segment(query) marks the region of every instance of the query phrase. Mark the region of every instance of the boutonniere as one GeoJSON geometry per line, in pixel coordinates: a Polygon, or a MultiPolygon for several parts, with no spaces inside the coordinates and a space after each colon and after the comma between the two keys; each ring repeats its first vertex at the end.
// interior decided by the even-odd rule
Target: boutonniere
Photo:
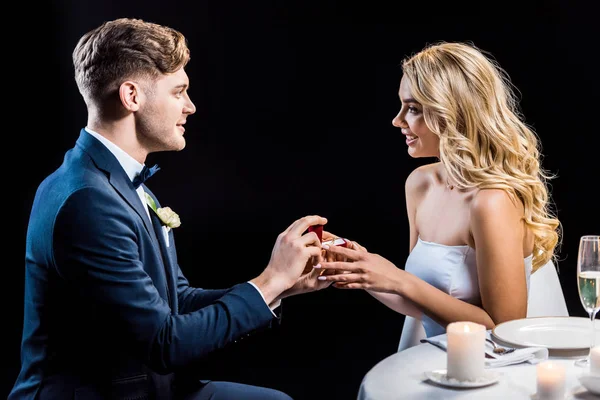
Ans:
{"type": "Polygon", "coordinates": [[[173,211],[170,207],[163,207],[157,208],[156,204],[153,198],[147,193],[145,193],[146,202],[149,207],[154,211],[168,231],[172,228],[176,228],[180,226],[181,222],[178,214],[173,211]]]}

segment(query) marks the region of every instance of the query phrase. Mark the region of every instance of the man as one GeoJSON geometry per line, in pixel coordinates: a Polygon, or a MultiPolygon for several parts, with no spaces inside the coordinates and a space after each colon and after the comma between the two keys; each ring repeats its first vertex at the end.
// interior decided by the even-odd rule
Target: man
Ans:
{"type": "Polygon", "coordinates": [[[190,287],[178,265],[173,232],[180,222],[176,213],[161,204],[143,182],[156,170],[144,166],[147,154],[160,151],[179,151],[185,147],[184,133],[186,120],[196,110],[187,93],[189,82],[184,68],[190,58],[184,35],[170,28],[136,19],[118,19],[104,24],[82,36],[73,53],[75,79],[88,111],[88,120],[74,147],[67,152],[62,165],[39,185],[33,204],[27,233],[24,320],[21,356],[23,366],[8,399],[133,399],[290,399],[287,395],[276,390],[234,383],[201,381],[191,373],[205,355],[269,325],[276,317],[275,312],[283,297],[320,289],[328,285],[316,280],[317,272],[304,273],[321,254],[320,241],[315,233],[304,233],[309,226],[328,222],[323,217],[309,216],[297,220],[278,236],[267,267],[253,280],[222,290],[207,290],[190,287]]]}

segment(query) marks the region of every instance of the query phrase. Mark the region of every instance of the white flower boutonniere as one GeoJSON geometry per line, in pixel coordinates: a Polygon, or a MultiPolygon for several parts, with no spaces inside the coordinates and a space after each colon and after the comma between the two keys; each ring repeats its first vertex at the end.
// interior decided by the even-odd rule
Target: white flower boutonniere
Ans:
{"type": "Polygon", "coordinates": [[[151,209],[155,212],[161,221],[168,231],[172,228],[176,228],[180,226],[181,222],[178,214],[173,211],[170,207],[163,207],[157,208],[156,204],[153,198],[147,193],[145,193],[146,202],[151,209]]]}

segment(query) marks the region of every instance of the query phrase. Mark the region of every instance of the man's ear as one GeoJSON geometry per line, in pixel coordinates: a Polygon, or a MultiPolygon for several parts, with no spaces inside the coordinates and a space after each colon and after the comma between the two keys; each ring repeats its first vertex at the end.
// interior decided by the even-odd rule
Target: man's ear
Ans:
{"type": "Polygon", "coordinates": [[[119,90],[119,95],[121,102],[126,109],[133,112],[137,111],[140,107],[142,94],[140,86],[136,82],[130,81],[125,81],[120,85],[119,90]]]}

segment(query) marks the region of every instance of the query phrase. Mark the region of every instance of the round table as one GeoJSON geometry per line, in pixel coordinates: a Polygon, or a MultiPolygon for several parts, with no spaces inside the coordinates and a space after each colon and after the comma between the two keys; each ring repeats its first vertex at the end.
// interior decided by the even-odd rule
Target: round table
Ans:
{"type": "MultiPolygon", "coordinates": [[[[503,374],[499,381],[489,386],[474,388],[454,388],[439,385],[428,380],[424,374],[428,371],[446,368],[446,352],[428,343],[424,343],[391,355],[376,364],[364,377],[359,390],[358,400],[439,399],[524,399],[531,400],[536,398],[536,366],[529,363],[516,364],[494,369],[503,374]]],[[[549,359],[565,365],[567,369],[566,380],[566,399],[599,399],[600,397],[589,392],[579,383],[578,376],[586,371],[574,365],[574,359],[581,357],[578,353],[574,355],[562,354],[557,356],[550,352],[549,359]]]]}

